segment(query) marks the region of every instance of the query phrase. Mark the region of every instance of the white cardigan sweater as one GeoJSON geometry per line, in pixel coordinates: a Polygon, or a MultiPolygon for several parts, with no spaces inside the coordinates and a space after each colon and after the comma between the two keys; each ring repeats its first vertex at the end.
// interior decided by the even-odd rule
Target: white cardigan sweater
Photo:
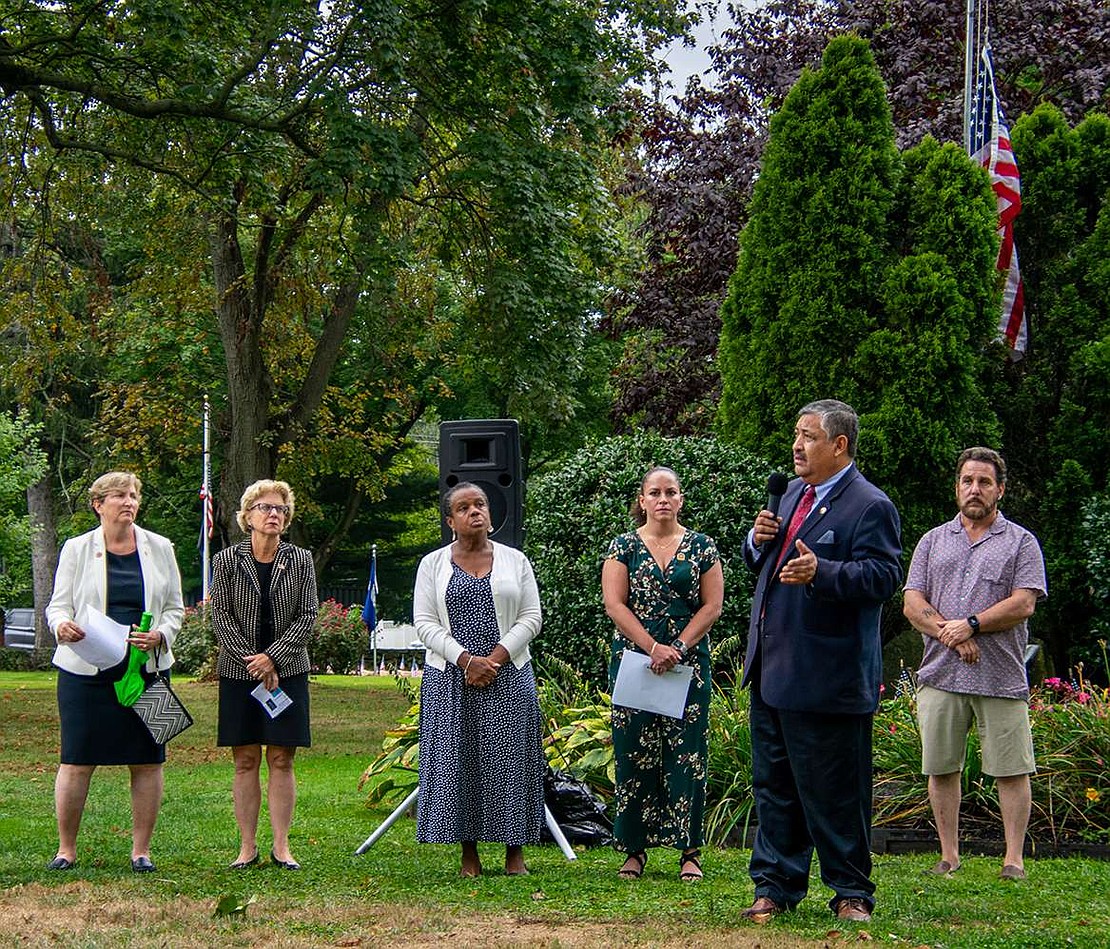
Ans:
{"type": "MultiPolygon", "coordinates": [[[[103,529],[97,528],[66,541],[61,550],[51,599],[45,612],[48,625],[56,638],[58,625],[67,620],[74,620],[83,605],[87,604],[104,613],[107,605],[107,562],[103,529]]],[[[184,610],[180,576],[172,543],[165,537],[133,526],[143,580],[144,608],[154,616],[152,628],[161,632],[166,646],[157,652],[157,668],[167,670],[173,663],[172,645],[182,622],[184,610]]],[[[94,676],[98,670],[78,656],[68,644],[59,643],[52,659],[54,666],[78,675],[94,676]]],[[[146,664],[148,671],[155,671],[155,660],[153,656],[146,664]]]]}
{"type": "MultiPolygon", "coordinates": [[[[530,660],[529,642],[540,632],[542,620],[538,588],[530,562],[524,554],[514,548],[493,542],[493,561],[491,584],[500,637],[499,643],[507,650],[515,666],[519,669],[530,660]]],[[[414,620],[418,637],[426,648],[425,662],[439,669],[445,669],[448,662],[455,664],[465,649],[451,633],[445,599],[446,589],[452,574],[451,544],[427,554],[419,564],[414,593],[414,620]]]]}

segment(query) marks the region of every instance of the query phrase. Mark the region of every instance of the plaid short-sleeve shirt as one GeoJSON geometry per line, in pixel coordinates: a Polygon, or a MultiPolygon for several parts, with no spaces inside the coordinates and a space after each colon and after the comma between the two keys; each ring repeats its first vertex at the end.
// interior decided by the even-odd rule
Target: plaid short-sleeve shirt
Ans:
{"type": "MultiPolygon", "coordinates": [[[[946,620],[960,618],[981,612],[1020,589],[1035,590],[1039,599],[1048,593],[1043,555],[1035,537],[1029,531],[1008,520],[999,512],[988,533],[972,544],[958,517],[929,531],[920,541],[912,558],[906,588],[919,591],[946,620]]],[[[918,673],[919,683],[950,692],[1024,699],[1030,694],[1023,653],[1028,641],[1028,624],[1024,621],[1009,629],[987,633],[976,637],[981,657],[979,663],[969,665],[961,660],[956,651],[923,634],[924,654],[918,673]]]]}

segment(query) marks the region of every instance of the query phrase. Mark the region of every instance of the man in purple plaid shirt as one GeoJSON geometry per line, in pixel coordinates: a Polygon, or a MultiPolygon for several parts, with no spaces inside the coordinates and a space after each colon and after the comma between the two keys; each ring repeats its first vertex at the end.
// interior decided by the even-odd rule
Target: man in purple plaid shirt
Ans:
{"type": "Polygon", "coordinates": [[[1024,879],[1023,844],[1031,807],[1030,774],[1036,772],[1028,710],[1029,689],[1024,657],[1028,638],[1027,621],[1047,589],[1043,555],[1034,535],[1005,518],[997,506],[1005,492],[1006,465],[999,453],[979,446],[962,451],[956,466],[957,517],[927,532],[915,549],[905,589],[904,616],[923,634],[924,654],[918,673],[918,714],[922,745],[922,772],[928,776],[929,796],[941,847],[941,859],[929,872],[944,876],[959,869],[958,833],[962,775],[968,732],[974,719],[979,733],[984,772],[996,778],[1006,846],[1001,875],[1004,879],[1024,879]]]}

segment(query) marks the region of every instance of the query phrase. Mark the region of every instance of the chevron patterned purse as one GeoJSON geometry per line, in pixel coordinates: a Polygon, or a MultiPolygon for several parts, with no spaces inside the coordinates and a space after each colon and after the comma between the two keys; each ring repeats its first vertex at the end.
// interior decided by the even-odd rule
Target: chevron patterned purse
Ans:
{"type": "Polygon", "coordinates": [[[193,724],[193,718],[162,675],[158,674],[134,703],[132,707],[142,720],[157,744],[165,744],[193,724]]]}

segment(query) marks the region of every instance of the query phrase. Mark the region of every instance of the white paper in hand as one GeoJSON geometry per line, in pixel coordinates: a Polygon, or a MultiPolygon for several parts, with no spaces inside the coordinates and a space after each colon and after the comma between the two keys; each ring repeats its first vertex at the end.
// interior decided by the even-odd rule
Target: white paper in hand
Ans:
{"type": "Polygon", "coordinates": [[[280,687],[272,691],[266,689],[261,682],[251,693],[267,712],[271,719],[275,718],[294,702],[280,687]]]}
{"type": "Polygon", "coordinates": [[[658,675],[650,670],[650,656],[626,648],[623,654],[616,678],[612,698],[613,704],[661,714],[675,718],[682,718],[693,672],[692,666],[680,664],[665,673],[658,675]]]}
{"type": "Polygon", "coordinates": [[[85,604],[79,611],[74,621],[85,633],[84,639],[67,644],[81,659],[100,670],[109,669],[119,664],[127,654],[129,628],[116,622],[100,611],[85,604]]]}

